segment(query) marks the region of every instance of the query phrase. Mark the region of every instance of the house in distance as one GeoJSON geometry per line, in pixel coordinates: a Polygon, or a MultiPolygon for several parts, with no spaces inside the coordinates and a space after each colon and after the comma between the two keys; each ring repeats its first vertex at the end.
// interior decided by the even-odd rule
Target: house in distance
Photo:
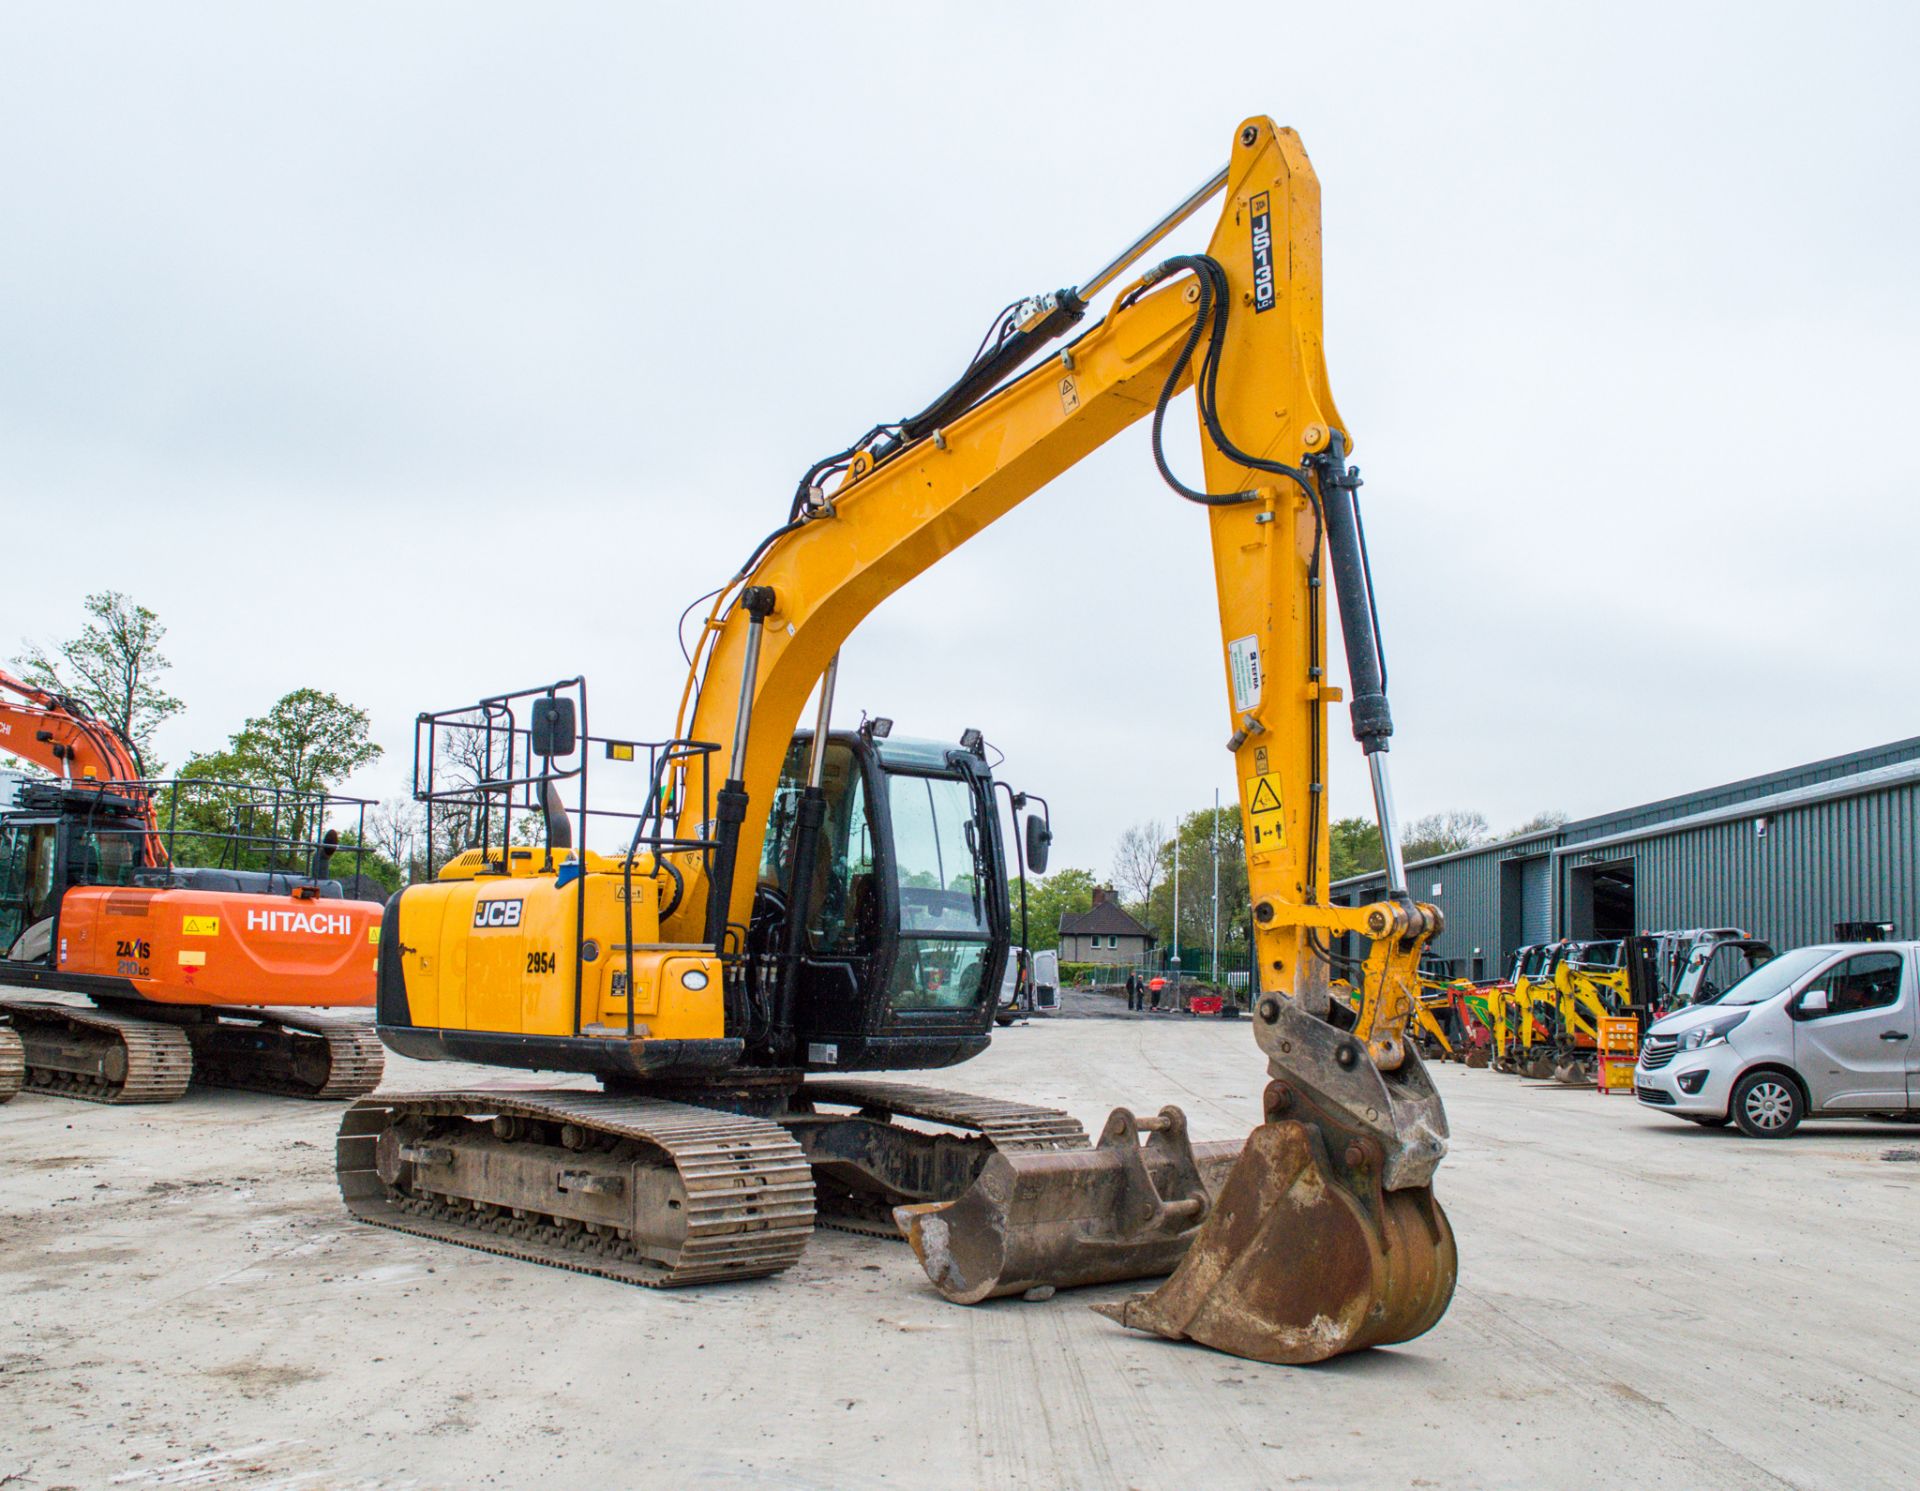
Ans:
{"type": "Polygon", "coordinates": [[[1155,936],[1120,905],[1110,885],[1094,887],[1091,907],[1086,912],[1063,914],[1060,924],[1059,955],[1062,961],[1130,966],[1140,962],[1155,944],[1155,936]]]}

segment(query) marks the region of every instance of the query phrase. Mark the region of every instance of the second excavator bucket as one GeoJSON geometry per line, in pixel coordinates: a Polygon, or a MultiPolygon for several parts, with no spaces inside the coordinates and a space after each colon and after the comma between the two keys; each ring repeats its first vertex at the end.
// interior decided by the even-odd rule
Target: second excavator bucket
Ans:
{"type": "Polygon", "coordinates": [[[1089,1149],[994,1153],[969,1189],[953,1202],[896,1207],[894,1215],[934,1284],[951,1301],[967,1304],[1035,1289],[1109,1283],[1164,1274],[1179,1264],[1222,1190],[1241,1146],[1233,1142],[1190,1144],[1182,1111],[1167,1106],[1156,1117],[1138,1118],[1124,1107],[1113,1111],[1097,1145],[1089,1149]]]}

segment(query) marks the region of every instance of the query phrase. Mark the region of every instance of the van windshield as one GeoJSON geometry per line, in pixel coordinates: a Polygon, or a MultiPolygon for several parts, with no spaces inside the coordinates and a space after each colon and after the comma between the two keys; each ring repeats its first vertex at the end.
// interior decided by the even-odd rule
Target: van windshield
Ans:
{"type": "Polygon", "coordinates": [[[1807,947],[1781,954],[1733,983],[1713,1004],[1724,1006],[1748,1006],[1761,1003],[1784,991],[1832,955],[1831,948],[1807,947]]]}

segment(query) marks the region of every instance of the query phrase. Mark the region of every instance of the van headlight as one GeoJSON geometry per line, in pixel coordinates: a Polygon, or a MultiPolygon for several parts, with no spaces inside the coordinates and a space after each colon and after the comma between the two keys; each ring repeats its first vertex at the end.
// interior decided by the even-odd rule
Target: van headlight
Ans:
{"type": "Polygon", "coordinates": [[[1690,1029],[1680,1037],[1679,1046],[1680,1051],[1690,1051],[1725,1043],[1729,1033],[1747,1017],[1747,1010],[1721,1016],[1707,1023],[1690,1029]]]}

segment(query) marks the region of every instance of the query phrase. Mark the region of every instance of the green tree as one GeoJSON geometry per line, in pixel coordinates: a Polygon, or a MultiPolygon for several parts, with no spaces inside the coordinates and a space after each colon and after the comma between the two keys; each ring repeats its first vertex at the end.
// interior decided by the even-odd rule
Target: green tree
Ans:
{"type": "Polygon", "coordinates": [[[50,650],[30,641],[15,662],[29,683],[76,699],[122,735],[133,748],[135,763],[142,775],[157,775],[161,769],[152,752],[152,736],[157,727],[186,708],[183,702],[160,687],[158,679],[171,665],[159,649],[166,630],[154,612],[114,590],[87,595],[84,607],[93,618],[77,636],[50,650]]]}
{"type": "MultiPolygon", "coordinates": [[[[1027,881],[1027,898],[1029,946],[1037,951],[1058,948],[1060,923],[1063,916],[1087,911],[1092,905],[1092,893],[1097,881],[1092,872],[1082,869],[1064,868],[1047,877],[1027,881]]],[[[1020,931],[1020,880],[1016,875],[1011,884],[1012,925],[1016,939],[1020,931]]]]}
{"type": "Polygon", "coordinates": [[[328,692],[303,687],[283,696],[266,714],[249,719],[231,738],[230,753],[243,768],[245,780],[303,794],[332,790],[352,772],[378,759],[384,752],[371,738],[368,714],[328,692]]]}
{"type": "Polygon", "coordinates": [[[1335,881],[1380,869],[1384,863],[1384,854],[1378,825],[1370,818],[1352,817],[1334,821],[1330,827],[1331,845],[1330,880],[1335,881]]]}
{"type": "Polygon", "coordinates": [[[374,891],[389,895],[410,881],[409,872],[374,845],[371,833],[363,840],[357,830],[348,829],[340,832],[338,847],[329,866],[328,877],[340,880],[349,896],[361,899],[375,899],[374,891]]]}
{"type": "Polygon", "coordinates": [[[319,818],[320,800],[353,771],[379,758],[383,749],[370,740],[367,713],[330,693],[308,688],[288,693],[263,715],[248,719],[221,751],[194,754],[178,773],[184,785],[177,803],[167,797],[158,805],[163,826],[174,825],[193,836],[175,845],[175,855],[185,864],[225,863],[235,867],[301,869],[300,863],[275,863],[269,849],[276,842],[317,840],[327,827],[319,818]]]}
{"type": "Polygon", "coordinates": [[[1249,934],[1251,916],[1241,811],[1236,806],[1210,807],[1182,815],[1177,825],[1179,876],[1177,909],[1174,897],[1175,838],[1166,839],[1160,855],[1166,872],[1144,909],[1134,911],[1170,954],[1175,942],[1176,920],[1183,970],[1204,977],[1213,944],[1214,924],[1214,860],[1217,834],[1219,877],[1218,929],[1223,961],[1242,959],[1249,934]]]}

